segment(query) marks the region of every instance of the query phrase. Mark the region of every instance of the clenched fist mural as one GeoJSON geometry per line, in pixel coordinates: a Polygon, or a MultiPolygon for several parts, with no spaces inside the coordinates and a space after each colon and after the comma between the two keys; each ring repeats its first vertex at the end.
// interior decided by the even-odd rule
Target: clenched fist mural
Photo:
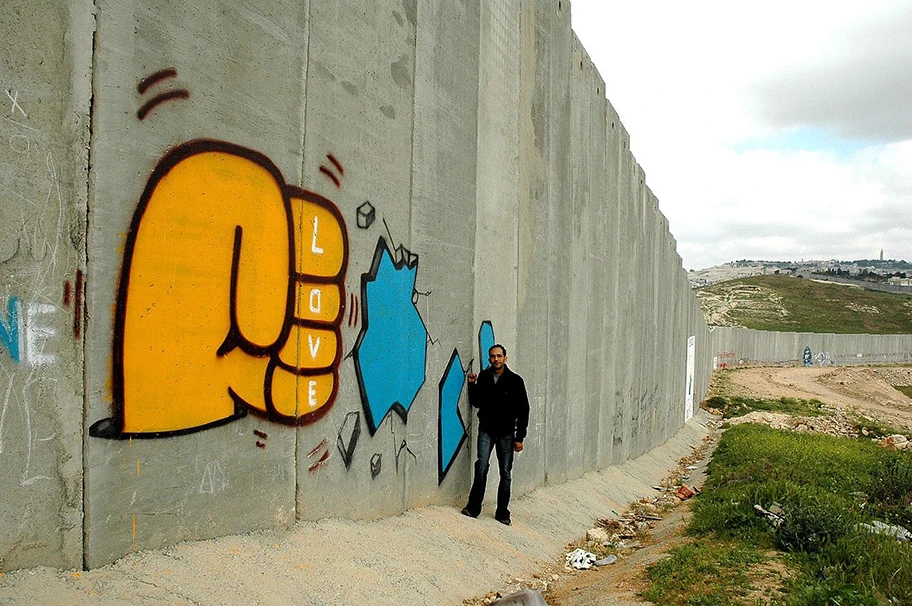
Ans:
{"type": "Polygon", "coordinates": [[[252,411],[282,423],[297,425],[316,420],[330,408],[336,395],[341,351],[340,323],[344,309],[344,283],[348,253],[347,232],[341,215],[331,200],[285,183],[281,173],[267,157],[245,148],[217,141],[194,141],[175,148],[160,161],[146,185],[128,233],[116,307],[113,359],[113,417],[92,424],[90,434],[99,438],[156,437],[192,432],[227,422],[252,411]]]}

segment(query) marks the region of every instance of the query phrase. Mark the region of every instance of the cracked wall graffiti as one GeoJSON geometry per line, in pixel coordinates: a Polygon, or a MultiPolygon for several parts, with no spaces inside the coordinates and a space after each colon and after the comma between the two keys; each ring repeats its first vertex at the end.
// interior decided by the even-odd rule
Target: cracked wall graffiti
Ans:
{"type": "Polygon", "coordinates": [[[458,404],[462,393],[466,375],[458,351],[454,348],[446,369],[439,383],[438,447],[438,484],[443,482],[459,451],[467,438],[467,431],[465,423],[458,408],[458,404]]]}
{"type": "Polygon", "coordinates": [[[486,320],[481,323],[479,329],[478,338],[479,354],[481,370],[483,370],[489,366],[488,357],[488,352],[490,348],[494,346],[496,342],[493,327],[491,321],[486,320]]]}
{"type": "Polygon", "coordinates": [[[341,356],[340,325],[344,310],[344,282],[348,253],[347,233],[342,215],[329,199],[287,184],[270,159],[252,150],[220,141],[199,140],[183,144],[170,151],[152,172],[133,217],[126,243],[116,308],[113,354],[113,417],[95,422],[90,429],[91,436],[111,438],[168,436],[197,431],[228,422],[251,411],[277,422],[295,425],[315,421],[332,406],[338,387],[338,366],[341,356]]]}
{"type": "Polygon", "coordinates": [[[400,246],[396,250],[396,259],[382,236],[378,241],[370,271],[362,275],[361,282],[362,327],[353,351],[355,367],[367,425],[371,435],[375,434],[381,422],[393,409],[406,421],[409,408],[423,385],[426,377],[427,331],[415,303],[415,285],[419,258],[400,246]]]}

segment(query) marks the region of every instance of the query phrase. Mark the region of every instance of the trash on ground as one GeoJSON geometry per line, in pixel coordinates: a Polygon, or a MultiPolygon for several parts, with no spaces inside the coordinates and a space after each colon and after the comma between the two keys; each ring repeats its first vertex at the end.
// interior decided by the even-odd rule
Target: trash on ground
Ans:
{"type": "Polygon", "coordinates": [[[899,434],[894,434],[877,441],[879,445],[897,450],[906,450],[912,447],[912,442],[910,442],[906,436],[899,434]]]}
{"type": "Polygon", "coordinates": [[[781,506],[777,503],[773,503],[768,510],[756,503],[753,507],[757,515],[764,517],[774,528],[779,528],[783,521],[782,515],[784,512],[781,506]]]}
{"type": "Polygon", "coordinates": [[[578,548],[566,555],[566,563],[567,565],[579,570],[589,569],[595,563],[598,558],[595,554],[586,551],[580,548],[578,548]]]}
{"type": "Polygon", "coordinates": [[[912,533],[904,527],[896,525],[889,525],[879,521],[874,521],[870,524],[861,523],[857,526],[869,531],[872,534],[880,534],[894,537],[900,541],[908,541],[912,540],[912,533]]]}
{"type": "Polygon", "coordinates": [[[676,495],[683,500],[696,496],[697,492],[692,488],[686,485],[687,484],[683,484],[676,490],[676,495]]]}
{"type": "Polygon", "coordinates": [[[594,566],[603,566],[613,564],[617,562],[617,555],[611,554],[594,562],[594,566]]]}
{"type": "Polygon", "coordinates": [[[548,606],[544,599],[542,593],[536,590],[524,589],[494,601],[490,606],[548,606]]]}

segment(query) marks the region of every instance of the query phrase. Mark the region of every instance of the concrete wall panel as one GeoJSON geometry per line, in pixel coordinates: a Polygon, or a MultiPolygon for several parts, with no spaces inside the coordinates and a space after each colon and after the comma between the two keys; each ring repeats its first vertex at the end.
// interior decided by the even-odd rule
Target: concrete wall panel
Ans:
{"type": "MultiPolygon", "coordinates": [[[[294,428],[250,414],[230,396],[229,386],[249,401],[264,401],[268,359],[244,343],[277,346],[290,288],[293,232],[284,186],[300,184],[307,35],[307,3],[275,2],[229,6],[214,1],[178,7],[165,3],[130,4],[97,2],[92,155],[93,196],[90,200],[86,374],[88,398],[86,560],[90,566],[106,563],[133,549],[154,548],[181,540],[290,524],[295,518],[294,428]],[[256,298],[235,300],[242,308],[234,325],[242,336],[228,337],[233,292],[256,298]],[[254,196],[252,183],[267,183],[254,196]],[[239,280],[234,291],[229,287],[233,274],[239,280]]],[[[294,399],[282,405],[295,411],[294,399]]]]}
{"type": "Polygon", "coordinates": [[[568,211],[571,197],[570,180],[571,137],[570,104],[570,74],[573,68],[569,8],[558,3],[560,18],[558,28],[554,35],[550,56],[550,75],[549,104],[552,110],[548,138],[550,151],[548,172],[549,184],[548,232],[546,236],[548,244],[548,276],[543,285],[549,292],[548,329],[547,407],[545,417],[547,432],[543,451],[547,462],[546,483],[560,483],[566,480],[570,439],[567,432],[568,420],[573,416],[572,403],[567,400],[569,385],[566,362],[570,332],[568,310],[570,299],[572,268],[570,252],[571,217],[568,211]]]}
{"type": "Polygon", "coordinates": [[[561,59],[569,60],[558,52],[570,31],[570,12],[549,0],[522,3],[520,19],[521,30],[520,101],[520,198],[517,323],[521,327],[514,352],[515,368],[524,376],[531,401],[530,427],[522,456],[517,459],[514,475],[514,494],[521,494],[543,484],[549,464],[547,453],[552,438],[548,418],[551,407],[547,381],[553,362],[549,351],[550,307],[555,304],[547,285],[550,278],[549,218],[552,175],[554,129],[565,109],[554,101],[553,82],[562,78],[561,59]]]}
{"type": "Polygon", "coordinates": [[[465,442],[474,414],[465,397],[464,374],[471,361],[476,371],[481,360],[478,350],[478,326],[473,324],[474,295],[476,162],[477,127],[479,7],[469,1],[419,4],[416,58],[412,207],[412,243],[422,256],[418,290],[429,294],[419,297],[419,308],[428,325],[432,344],[428,351],[427,387],[420,392],[419,406],[409,414],[409,434],[421,438],[412,441],[423,467],[419,482],[411,478],[407,503],[409,507],[442,501],[460,504],[466,498],[465,489],[470,480],[472,462],[465,442]],[[464,396],[442,400],[439,385],[446,382],[448,369],[464,396]]]}
{"type": "Polygon", "coordinates": [[[636,355],[639,339],[636,329],[637,296],[635,283],[638,259],[637,253],[638,225],[636,219],[635,177],[636,164],[629,147],[630,137],[622,123],[617,121],[620,142],[618,183],[619,211],[618,215],[619,249],[616,266],[618,274],[617,325],[615,382],[616,386],[616,406],[612,458],[612,463],[618,463],[630,458],[635,431],[633,401],[636,390],[634,375],[637,364],[636,355]]]}
{"type": "Polygon", "coordinates": [[[611,209],[609,205],[606,166],[606,156],[608,143],[606,117],[606,102],[604,94],[604,82],[591,60],[587,73],[587,94],[590,100],[589,196],[590,200],[589,227],[589,254],[586,261],[590,291],[588,321],[587,368],[586,456],[585,460],[587,470],[600,467],[603,455],[601,445],[603,441],[602,430],[604,423],[601,417],[610,415],[609,407],[611,388],[606,388],[606,377],[610,375],[607,365],[606,319],[614,316],[609,304],[613,305],[609,276],[611,261],[608,256],[611,209]]]}
{"type": "Polygon", "coordinates": [[[614,457],[615,442],[620,438],[615,432],[619,427],[616,423],[619,412],[620,391],[618,380],[618,370],[623,359],[619,354],[619,338],[621,331],[619,279],[621,272],[621,246],[620,208],[622,204],[619,191],[622,148],[619,117],[615,109],[606,98],[605,109],[606,150],[604,159],[606,188],[604,202],[606,215],[605,242],[605,306],[602,316],[602,329],[604,341],[604,360],[602,376],[602,409],[600,414],[598,467],[602,468],[610,464],[614,457]]]}
{"type": "Polygon", "coordinates": [[[82,433],[85,244],[92,36],[94,28],[90,2],[13,2],[4,3],[0,26],[0,116],[0,196],[0,352],[0,487],[0,569],[41,565],[70,567],[82,564],[83,469],[82,433]]]}
{"type": "MultiPolygon", "coordinates": [[[[522,351],[517,351],[517,312],[520,188],[520,55],[517,51],[521,44],[520,3],[513,0],[507,2],[485,1],[481,5],[479,52],[478,119],[475,260],[475,327],[490,321],[495,341],[506,347],[510,364],[523,376],[522,351]]],[[[497,470],[488,477],[487,499],[492,499],[496,492],[497,470]]],[[[476,372],[488,365],[487,351],[479,351],[476,372]]],[[[477,433],[473,432],[471,442],[473,458],[477,433]]]]}
{"type": "Polygon", "coordinates": [[[590,242],[589,231],[592,227],[590,195],[590,133],[591,113],[588,72],[593,70],[590,59],[574,34],[571,43],[570,87],[570,189],[568,201],[569,231],[562,234],[570,264],[569,296],[565,309],[568,325],[568,336],[562,358],[567,381],[565,400],[570,413],[566,419],[567,445],[566,454],[568,479],[579,477],[587,467],[587,424],[581,418],[597,421],[597,409],[594,418],[590,416],[591,411],[588,389],[590,370],[589,358],[591,334],[589,316],[594,300],[590,282],[590,242]]]}
{"type": "MultiPolygon", "coordinates": [[[[334,201],[344,218],[347,230],[348,260],[340,335],[343,360],[339,363],[338,392],[334,406],[322,419],[299,428],[297,448],[297,502],[299,519],[315,519],[328,516],[370,518],[401,512],[407,506],[411,481],[425,489],[436,480],[436,429],[428,417],[434,410],[439,377],[428,374],[429,327],[424,313],[431,300],[415,293],[434,289],[424,285],[425,251],[418,242],[425,229],[419,205],[417,224],[412,207],[413,169],[415,139],[417,2],[390,0],[365,5],[355,1],[313,0],[310,5],[303,176],[304,187],[334,201]],[[359,494],[371,500],[371,508],[344,495],[359,494]]],[[[442,355],[436,351],[434,371],[439,374],[442,355]]]]}

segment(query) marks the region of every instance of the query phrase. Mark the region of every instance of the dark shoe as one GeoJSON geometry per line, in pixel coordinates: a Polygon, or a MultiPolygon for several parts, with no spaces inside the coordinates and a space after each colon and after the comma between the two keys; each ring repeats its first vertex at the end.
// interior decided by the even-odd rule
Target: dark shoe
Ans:
{"type": "Polygon", "coordinates": [[[495,518],[498,522],[507,526],[511,526],[511,519],[509,518],[495,518]]]}
{"type": "Polygon", "coordinates": [[[469,511],[467,507],[465,507],[461,510],[461,514],[468,517],[477,518],[478,516],[477,514],[473,514],[469,511]]]}

